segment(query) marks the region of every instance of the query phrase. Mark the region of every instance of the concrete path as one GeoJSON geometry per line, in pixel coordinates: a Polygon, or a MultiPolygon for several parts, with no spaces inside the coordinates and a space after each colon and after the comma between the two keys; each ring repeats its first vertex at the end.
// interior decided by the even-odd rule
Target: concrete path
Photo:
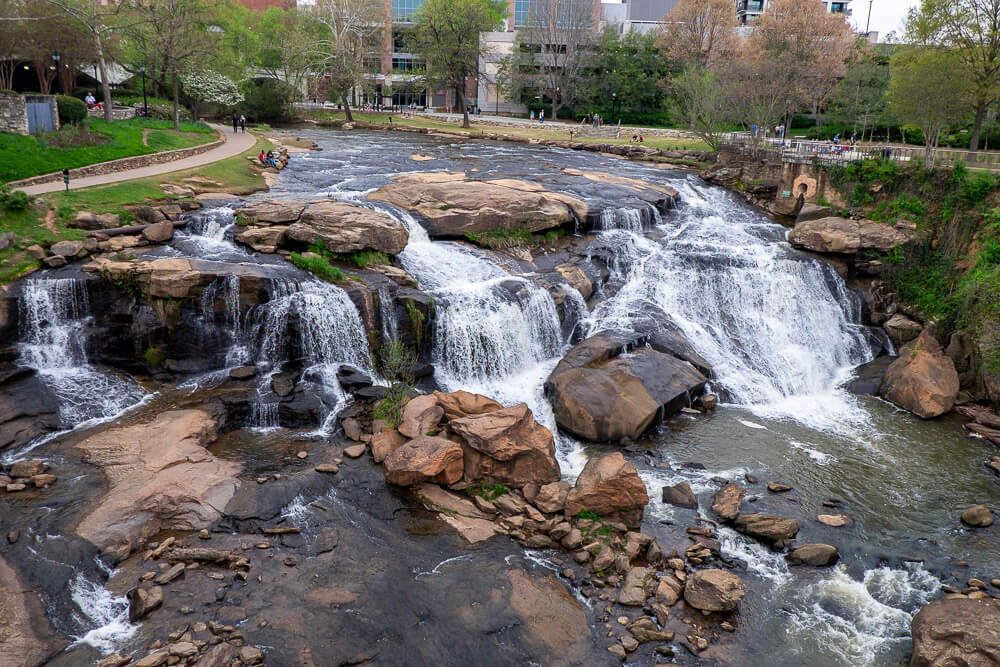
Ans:
{"type": "MultiPolygon", "coordinates": [[[[225,140],[224,144],[203,153],[175,161],[101,175],[74,179],[70,179],[69,189],[76,189],[152,176],[160,175],[201,166],[238,155],[251,149],[256,142],[256,137],[249,133],[234,134],[231,127],[227,128],[216,124],[209,125],[219,131],[225,140]]],[[[35,195],[64,190],[65,184],[61,181],[19,188],[28,194],[35,195]]]]}

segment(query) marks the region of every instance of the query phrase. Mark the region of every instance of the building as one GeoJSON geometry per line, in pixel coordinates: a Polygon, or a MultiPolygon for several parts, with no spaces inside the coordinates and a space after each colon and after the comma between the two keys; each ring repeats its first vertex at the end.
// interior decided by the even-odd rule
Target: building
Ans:
{"type": "MultiPolygon", "coordinates": [[[[758,16],[765,11],[770,0],[736,0],[736,5],[737,21],[740,26],[751,26],[758,16]]],[[[822,0],[825,7],[832,13],[843,13],[848,15],[852,14],[849,5],[851,0],[822,0]]]]}
{"type": "Polygon", "coordinates": [[[665,25],[664,19],[677,4],[679,0],[625,0],[621,3],[604,3],[601,8],[602,22],[607,25],[617,25],[622,34],[635,31],[644,33],[659,31],[665,25]]]}

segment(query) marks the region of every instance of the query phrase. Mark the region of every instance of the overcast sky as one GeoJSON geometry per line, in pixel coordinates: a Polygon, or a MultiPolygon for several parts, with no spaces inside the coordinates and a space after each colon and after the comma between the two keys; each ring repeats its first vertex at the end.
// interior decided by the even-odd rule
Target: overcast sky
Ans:
{"type": "MultiPolygon", "coordinates": [[[[918,5],[920,0],[873,0],[871,8],[871,19],[870,30],[880,32],[880,37],[884,37],[889,31],[896,31],[901,37],[903,30],[902,25],[909,9],[918,5]]],[[[859,31],[864,31],[869,10],[869,0],[853,0],[850,6],[853,11],[853,20],[859,31]]]]}

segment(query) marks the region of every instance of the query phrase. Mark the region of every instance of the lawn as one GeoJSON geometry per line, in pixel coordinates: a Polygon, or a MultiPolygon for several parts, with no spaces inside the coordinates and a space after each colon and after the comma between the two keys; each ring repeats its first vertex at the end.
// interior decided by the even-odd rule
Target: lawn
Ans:
{"type": "Polygon", "coordinates": [[[35,136],[0,133],[0,182],[5,182],[121,158],[189,147],[209,142],[215,139],[217,133],[204,123],[182,122],[180,133],[172,130],[172,121],[140,118],[109,123],[101,119],[90,118],[81,125],[68,125],[58,131],[35,136]]]}
{"type": "Polygon", "coordinates": [[[0,284],[12,281],[41,264],[23,251],[33,243],[45,246],[60,240],[82,240],[86,233],[80,230],[66,228],[66,223],[74,219],[78,211],[87,210],[96,213],[118,213],[123,225],[134,221],[134,216],[125,205],[178,200],[176,196],[166,195],[160,187],[161,184],[187,185],[183,179],[196,175],[216,181],[220,185],[211,189],[238,194],[245,194],[265,188],[265,183],[261,172],[247,156],[255,157],[261,150],[270,150],[274,146],[265,139],[258,139],[254,147],[243,154],[201,167],[157,176],[75,190],[54,192],[37,197],[33,205],[24,211],[5,211],[0,214],[0,233],[12,231],[18,236],[15,247],[0,252],[0,284]]]}
{"type": "MultiPolygon", "coordinates": [[[[481,137],[485,133],[503,134],[523,138],[530,138],[542,140],[570,140],[569,130],[577,128],[576,124],[557,123],[517,126],[492,124],[470,115],[471,129],[462,129],[460,123],[419,116],[412,118],[402,118],[398,114],[392,116],[392,124],[397,125],[431,130],[463,133],[471,137],[481,137]]],[[[645,134],[643,145],[662,150],[708,150],[708,145],[698,138],[666,137],[645,134]]],[[[573,137],[574,141],[596,144],[628,144],[632,133],[630,128],[622,125],[622,138],[618,139],[602,137],[573,137]]],[[[388,125],[389,114],[352,112],[354,119],[376,125],[388,125]]],[[[306,116],[318,120],[344,120],[344,113],[316,109],[308,111],[306,116]]]]}

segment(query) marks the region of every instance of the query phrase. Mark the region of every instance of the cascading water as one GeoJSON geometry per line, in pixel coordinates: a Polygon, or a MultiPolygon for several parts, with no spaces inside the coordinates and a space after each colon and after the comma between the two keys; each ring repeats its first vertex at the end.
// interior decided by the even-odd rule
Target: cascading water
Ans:
{"type": "Polygon", "coordinates": [[[240,310],[240,277],[235,275],[217,277],[204,291],[201,298],[202,317],[207,325],[219,327],[231,340],[224,362],[227,368],[243,365],[249,363],[250,353],[243,326],[240,310]],[[221,313],[217,313],[217,305],[220,301],[222,306],[221,313]]]}
{"type": "Polygon", "coordinates": [[[60,401],[60,416],[64,427],[69,428],[90,419],[106,417],[116,414],[139,401],[145,393],[137,384],[121,376],[99,371],[89,364],[86,351],[87,328],[90,312],[86,283],[83,279],[33,279],[25,281],[20,301],[19,342],[20,363],[37,370],[39,375],[60,401]]]}

